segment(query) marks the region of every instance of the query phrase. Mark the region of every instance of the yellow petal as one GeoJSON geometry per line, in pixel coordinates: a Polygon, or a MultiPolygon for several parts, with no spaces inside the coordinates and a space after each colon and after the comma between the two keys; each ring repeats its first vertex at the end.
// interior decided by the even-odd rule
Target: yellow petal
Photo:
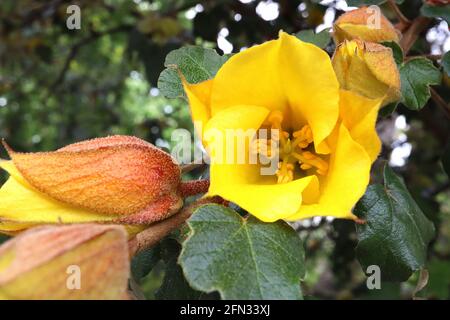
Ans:
{"type": "Polygon", "coordinates": [[[295,130],[300,129],[306,122],[311,128],[313,133],[315,148],[318,153],[329,153],[329,149],[324,140],[332,131],[336,124],[339,113],[338,109],[339,97],[339,85],[329,57],[327,53],[319,48],[309,43],[306,43],[293,36],[280,32],[280,54],[278,63],[280,70],[283,88],[288,100],[289,108],[289,117],[292,121],[290,127],[295,130]]]}
{"type": "Polygon", "coordinates": [[[237,105],[252,105],[265,107],[271,110],[282,109],[287,105],[286,97],[283,92],[282,87],[283,79],[280,78],[279,66],[279,52],[281,42],[279,39],[266,42],[262,44],[251,47],[231,57],[218,71],[214,79],[211,96],[211,107],[212,115],[225,108],[237,105]]]}
{"type": "Polygon", "coordinates": [[[343,123],[349,131],[353,140],[363,146],[370,158],[372,162],[377,158],[381,150],[381,142],[375,128],[378,111],[381,105],[382,99],[369,99],[349,91],[341,90],[340,97],[340,112],[343,123]]]}
{"type": "Polygon", "coordinates": [[[363,147],[354,141],[346,127],[342,124],[333,132],[330,144],[333,150],[330,159],[330,165],[327,176],[323,181],[321,185],[321,195],[318,204],[302,205],[297,213],[289,217],[288,220],[295,220],[313,217],[314,216],[333,216],[339,218],[347,218],[352,219],[356,217],[351,213],[352,208],[364,193],[369,182],[371,162],[369,157],[363,147]]]}
{"type": "MultiPolygon", "coordinates": [[[[256,106],[237,105],[223,110],[214,115],[204,128],[204,138],[208,145],[209,153],[211,160],[211,164],[227,164],[238,167],[243,166],[246,170],[251,167],[255,167],[256,164],[250,164],[249,157],[249,143],[253,138],[270,112],[267,108],[256,106]],[[237,139],[234,135],[240,133],[245,143],[241,146],[237,143],[237,139]],[[243,157],[239,163],[237,163],[239,157],[243,157]],[[226,157],[233,157],[230,159],[226,157]]],[[[246,179],[242,177],[238,179],[246,179]]]]}
{"type": "Polygon", "coordinates": [[[13,236],[25,230],[33,227],[37,225],[37,224],[32,223],[12,222],[8,221],[4,221],[0,219],[0,233],[13,236]]]}
{"type": "Polygon", "coordinates": [[[189,103],[191,115],[193,121],[197,132],[200,138],[202,138],[203,129],[207,122],[211,118],[210,101],[211,91],[213,83],[213,79],[196,84],[190,84],[181,76],[184,89],[186,93],[189,103]]]}
{"type": "Polygon", "coordinates": [[[30,226],[30,224],[91,222],[96,221],[110,221],[118,217],[113,215],[107,215],[95,213],[84,209],[74,207],[64,203],[57,201],[38,191],[25,181],[19,172],[11,161],[1,161],[0,166],[10,173],[10,177],[0,190],[0,231],[16,231],[30,226]]]}
{"type": "Polygon", "coordinates": [[[276,184],[275,174],[265,176],[261,174],[261,165],[256,163],[251,164],[249,160],[248,143],[243,144],[243,149],[239,149],[236,140],[231,141],[230,136],[226,136],[227,130],[239,129],[249,133],[246,137],[247,142],[253,138],[254,134],[260,127],[269,113],[268,109],[260,107],[248,106],[236,106],[218,112],[208,123],[205,129],[205,137],[208,137],[208,146],[213,149],[210,171],[211,183],[208,194],[210,196],[218,195],[237,204],[258,218],[267,222],[285,218],[297,211],[302,201],[302,192],[309,187],[308,196],[313,196],[316,192],[310,188],[310,184],[316,182],[315,176],[307,177],[283,184],[276,184]],[[237,163],[238,156],[244,154],[241,163],[237,163]],[[237,155],[229,160],[225,157],[231,154],[237,155]],[[231,159],[231,163],[226,162],[231,159]]]}
{"type": "Polygon", "coordinates": [[[299,210],[302,203],[302,193],[314,180],[314,176],[309,176],[286,183],[265,185],[257,184],[227,185],[228,184],[218,185],[213,189],[209,191],[209,195],[220,195],[225,199],[234,202],[257,218],[265,222],[273,222],[278,220],[287,218],[299,210]]]}
{"type": "Polygon", "coordinates": [[[300,128],[308,122],[312,129],[317,151],[321,153],[328,153],[329,149],[323,141],[332,131],[338,118],[338,90],[339,86],[328,55],[321,49],[309,43],[305,43],[293,36],[280,32],[280,38],[245,50],[229,59],[221,68],[215,77],[211,95],[211,108],[213,117],[219,111],[234,105],[251,105],[262,106],[272,110],[281,110],[286,114],[284,127],[294,129],[300,128]]]}

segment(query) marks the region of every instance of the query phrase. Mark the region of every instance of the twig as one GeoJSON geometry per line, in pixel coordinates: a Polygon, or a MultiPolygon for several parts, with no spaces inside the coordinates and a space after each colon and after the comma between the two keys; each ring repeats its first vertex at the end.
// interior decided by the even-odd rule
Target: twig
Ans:
{"type": "Polygon", "coordinates": [[[405,16],[403,14],[396,3],[395,0],[388,0],[388,3],[391,8],[392,8],[401,24],[404,25],[411,25],[411,21],[405,16]]]}
{"type": "Polygon", "coordinates": [[[411,48],[418,38],[421,32],[426,29],[427,26],[431,23],[432,19],[426,17],[420,16],[414,20],[411,25],[404,34],[402,40],[401,38],[400,44],[404,52],[405,56],[407,55],[411,48]]]}
{"type": "Polygon", "coordinates": [[[178,213],[162,221],[151,225],[146,229],[139,233],[129,241],[129,248],[130,256],[133,256],[142,251],[153,246],[172,231],[181,226],[191,215],[195,209],[202,205],[210,203],[221,203],[224,201],[219,197],[214,197],[208,198],[201,199],[185,207],[178,213]]]}
{"type": "Polygon", "coordinates": [[[421,55],[409,56],[405,59],[408,60],[409,60],[422,57],[432,60],[438,60],[442,59],[442,54],[423,54],[425,55],[421,55]]]}
{"type": "Polygon", "coordinates": [[[450,119],[450,107],[448,103],[444,100],[434,88],[430,88],[431,96],[433,100],[444,112],[446,116],[450,119]]]}
{"type": "Polygon", "coordinates": [[[180,165],[182,174],[187,173],[198,168],[200,168],[206,165],[205,163],[188,163],[190,164],[180,165]]]}

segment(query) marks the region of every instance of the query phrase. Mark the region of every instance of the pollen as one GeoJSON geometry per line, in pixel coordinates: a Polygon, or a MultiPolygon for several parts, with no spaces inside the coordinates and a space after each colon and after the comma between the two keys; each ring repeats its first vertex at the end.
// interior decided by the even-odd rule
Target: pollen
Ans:
{"type": "Polygon", "coordinates": [[[326,175],[328,171],[328,163],[314,152],[313,144],[314,142],[312,130],[309,125],[305,125],[299,130],[291,132],[283,130],[283,115],[281,111],[272,111],[267,118],[267,122],[271,131],[271,139],[256,139],[252,146],[252,150],[267,157],[279,156],[278,169],[276,173],[278,183],[286,183],[293,180],[296,173],[296,167],[301,171],[312,170],[319,175],[326,175]],[[275,149],[272,140],[275,140],[277,146],[275,149]]]}

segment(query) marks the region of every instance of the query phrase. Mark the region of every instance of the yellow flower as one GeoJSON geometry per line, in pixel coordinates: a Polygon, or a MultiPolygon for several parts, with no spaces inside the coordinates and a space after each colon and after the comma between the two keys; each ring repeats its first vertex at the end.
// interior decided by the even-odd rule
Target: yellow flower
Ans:
{"type": "Polygon", "coordinates": [[[125,230],[120,226],[106,226],[91,224],[78,224],[66,226],[50,226],[34,228],[23,233],[0,246],[0,300],[5,299],[128,299],[127,291],[130,265],[127,237],[125,230]]]}
{"type": "Polygon", "coordinates": [[[375,123],[381,100],[371,100],[350,91],[341,90],[329,57],[326,52],[311,44],[303,42],[293,36],[281,32],[279,39],[255,46],[233,56],[221,68],[213,79],[197,84],[190,84],[183,81],[196,127],[210,153],[222,154],[222,159],[213,157],[210,169],[211,184],[208,195],[218,195],[237,204],[260,219],[268,222],[280,219],[295,220],[315,216],[333,216],[341,218],[353,218],[352,208],[365,191],[368,184],[371,165],[380,151],[380,142],[375,130],[375,123]],[[225,138],[229,130],[259,130],[263,128],[279,133],[277,148],[272,148],[273,141],[254,135],[246,140],[244,153],[245,161],[220,161],[230,155],[230,158],[243,156],[238,151],[238,144],[225,138]],[[263,154],[269,158],[279,159],[278,170],[270,175],[262,174],[263,162],[251,163],[250,159],[252,152],[263,154]]]}
{"type": "Polygon", "coordinates": [[[399,72],[393,57],[392,49],[376,43],[365,42],[358,40],[348,41],[346,40],[338,46],[332,60],[333,66],[342,89],[351,90],[369,98],[384,98],[383,105],[385,105],[399,100],[401,96],[401,85],[399,72]]]}
{"type": "Polygon", "coordinates": [[[152,145],[135,137],[119,136],[110,137],[95,139],[73,144],[53,152],[29,153],[19,153],[7,148],[12,161],[0,161],[0,166],[11,175],[0,191],[0,232],[15,233],[39,224],[49,224],[95,222],[119,223],[129,225],[131,234],[142,227],[130,227],[147,224],[164,219],[177,211],[183,205],[180,189],[180,168],[170,156],[152,145]]]}
{"type": "Polygon", "coordinates": [[[360,40],[371,42],[387,42],[389,41],[400,42],[400,33],[382,13],[380,9],[376,6],[372,6],[370,7],[362,7],[358,9],[347,12],[340,16],[335,22],[333,27],[335,44],[339,44],[345,40],[361,39],[360,40]]]}

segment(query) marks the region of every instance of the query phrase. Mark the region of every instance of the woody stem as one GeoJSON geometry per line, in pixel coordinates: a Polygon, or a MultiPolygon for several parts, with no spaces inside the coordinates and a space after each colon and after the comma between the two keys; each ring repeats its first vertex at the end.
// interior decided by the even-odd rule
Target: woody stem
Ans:
{"type": "Polygon", "coordinates": [[[391,8],[392,8],[401,24],[406,25],[410,25],[411,23],[411,21],[405,16],[403,14],[396,3],[395,0],[388,0],[388,3],[391,8]]]}
{"type": "Polygon", "coordinates": [[[146,229],[137,234],[134,238],[130,239],[128,243],[129,247],[129,255],[131,257],[144,250],[153,246],[166,236],[171,232],[181,226],[191,215],[195,209],[202,205],[210,203],[223,203],[223,199],[216,197],[206,198],[198,200],[185,207],[178,213],[166,219],[151,225],[146,229]]]}
{"type": "Polygon", "coordinates": [[[431,23],[432,19],[426,17],[420,16],[413,21],[411,25],[404,34],[402,40],[401,38],[400,44],[406,56],[409,51],[418,38],[421,32],[426,29],[427,26],[431,23]]]}

